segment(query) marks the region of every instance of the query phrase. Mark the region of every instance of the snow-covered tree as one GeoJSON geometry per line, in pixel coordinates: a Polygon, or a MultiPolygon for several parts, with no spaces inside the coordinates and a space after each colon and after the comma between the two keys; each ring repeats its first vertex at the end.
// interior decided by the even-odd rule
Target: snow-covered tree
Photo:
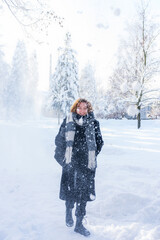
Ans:
{"type": "Polygon", "coordinates": [[[97,117],[110,119],[121,119],[126,115],[125,112],[125,102],[119,98],[120,97],[115,95],[117,94],[113,94],[113,93],[109,87],[106,92],[106,89],[105,92],[98,92],[97,99],[96,105],[97,103],[97,108],[96,113],[97,117]]]}
{"type": "Polygon", "coordinates": [[[11,72],[10,79],[6,88],[6,101],[8,116],[10,118],[20,118],[25,112],[25,101],[27,93],[26,92],[26,84],[28,80],[29,76],[28,63],[27,54],[24,42],[22,41],[18,41],[14,54],[12,62],[12,67],[11,72]]]}
{"type": "Polygon", "coordinates": [[[26,109],[25,112],[32,117],[34,117],[36,113],[36,103],[37,91],[39,75],[38,72],[38,63],[36,51],[34,50],[31,54],[30,58],[29,56],[28,67],[29,73],[29,77],[26,82],[25,86],[26,90],[26,95],[25,104],[24,108],[26,109]]]}
{"type": "Polygon", "coordinates": [[[0,119],[5,118],[6,110],[6,100],[7,96],[6,89],[6,85],[8,84],[10,72],[10,66],[5,62],[4,58],[4,54],[2,50],[1,49],[0,47],[0,119]]]}
{"type": "Polygon", "coordinates": [[[122,93],[125,94],[125,101],[131,105],[129,108],[129,114],[137,115],[138,125],[138,129],[141,125],[141,109],[146,106],[150,104],[157,98],[156,94],[157,90],[156,86],[154,86],[154,80],[160,68],[160,60],[157,45],[158,39],[160,31],[159,27],[150,16],[148,6],[145,1],[141,1],[141,4],[138,10],[137,14],[137,18],[135,18],[135,22],[131,24],[128,30],[129,38],[125,40],[121,46],[120,55],[121,56],[117,65],[120,75],[119,75],[121,90],[122,93]]]}
{"type": "Polygon", "coordinates": [[[53,108],[57,111],[59,117],[61,113],[64,115],[66,115],[74,101],[79,96],[78,91],[78,64],[75,56],[75,52],[71,47],[71,37],[70,33],[67,33],[66,36],[65,43],[65,47],[66,48],[62,49],[62,54],[59,56],[57,65],[50,84],[50,103],[53,108]]]}
{"type": "Polygon", "coordinates": [[[3,0],[3,5],[8,8],[11,14],[13,15],[16,20],[23,28],[29,37],[34,39],[35,40],[40,43],[44,42],[46,37],[48,36],[54,22],[58,23],[62,28],[63,24],[63,18],[59,17],[52,8],[51,5],[47,4],[47,1],[43,0],[31,0],[33,1],[27,0],[18,0],[14,1],[10,0],[3,0]]]}
{"type": "MultiPolygon", "coordinates": [[[[109,88],[107,93],[106,94],[108,97],[109,95],[108,102],[106,102],[106,111],[116,118],[123,117],[125,114],[126,116],[126,108],[128,107],[128,103],[124,100],[126,97],[126,92],[121,90],[123,83],[124,79],[126,79],[126,76],[124,76],[124,70],[117,66],[114,70],[113,74],[109,78],[109,88]]],[[[129,79],[128,80],[129,82],[129,79]]]]}
{"type": "Polygon", "coordinates": [[[158,101],[157,101],[152,104],[152,108],[150,114],[151,117],[154,118],[160,118],[160,100],[158,101]]]}
{"type": "Polygon", "coordinates": [[[81,98],[85,98],[92,103],[92,104],[94,107],[97,99],[96,83],[95,76],[95,75],[93,67],[89,62],[82,70],[81,75],[79,82],[79,90],[80,96],[81,98]]]}

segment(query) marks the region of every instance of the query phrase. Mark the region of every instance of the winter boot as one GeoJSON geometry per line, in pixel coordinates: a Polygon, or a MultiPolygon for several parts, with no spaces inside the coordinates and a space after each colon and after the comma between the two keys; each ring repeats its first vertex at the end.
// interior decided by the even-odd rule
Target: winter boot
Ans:
{"type": "Polygon", "coordinates": [[[71,227],[73,226],[74,222],[72,216],[72,208],[66,208],[66,226],[71,227]]]}
{"type": "Polygon", "coordinates": [[[84,227],[82,223],[83,217],[81,216],[77,216],[76,226],[75,227],[74,231],[81,234],[81,235],[86,236],[86,237],[90,235],[90,232],[84,227]]]}

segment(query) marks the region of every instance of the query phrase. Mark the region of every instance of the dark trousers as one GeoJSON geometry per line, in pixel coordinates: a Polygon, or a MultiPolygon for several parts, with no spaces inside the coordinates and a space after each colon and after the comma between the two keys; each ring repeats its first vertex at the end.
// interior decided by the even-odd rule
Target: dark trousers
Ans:
{"type": "MultiPolygon", "coordinates": [[[[87,201],[81,200],[81,202],[76,202],[76,209],[75,214],[77,217],[82,216],[82,217],[86,215],[86,207],[87,201]]],[[[74,207],[75,202],[72,200],[66,200],[66,201],[65,205],[66,203],[66,208],[68,208],[73,209],[74,207]]]]}

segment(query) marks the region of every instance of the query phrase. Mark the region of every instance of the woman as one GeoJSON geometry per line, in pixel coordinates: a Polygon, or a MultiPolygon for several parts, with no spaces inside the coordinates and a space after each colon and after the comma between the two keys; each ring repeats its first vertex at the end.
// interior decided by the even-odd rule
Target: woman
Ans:
{"type": "Polygon", "coordinates": [[[65,118],[59,130],[59,132],[55,139],[55,143],[56,147],[55,152],[55,158],[59,164],[63,167],[61,180],[60,193],[60,199],[65,200],[66,208],[66,225],[69,227],[73,226],[72,210],[74,207],[75,202],[76,204],[76,209],[75,213],[76,217],[76,223],[74,231],[86,236],[90,235],[90,232],[83,226],[82,221],[86,213],[86,207],[87,201],[93,201],[95,198],[95,174],[97,165],[96,158],[100,151],[103,145],[103,141],[100,130],[99,126],[99,122],[94,118],[93,110],[91,104],[87,100],[80,98],[75,102],[71,108],[71,112],[67,118],[65,118]]]}

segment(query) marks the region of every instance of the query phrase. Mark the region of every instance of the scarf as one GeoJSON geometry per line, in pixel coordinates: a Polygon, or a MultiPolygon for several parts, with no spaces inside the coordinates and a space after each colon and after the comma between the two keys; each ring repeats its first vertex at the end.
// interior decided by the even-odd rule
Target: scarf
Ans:
{"type": "Polygon", "coordinates": [[[95,130],[94,125],[94,116],[93,112],[90,113],[78,119],[79,115],[75,113],[70,113],[67,118],[66,121],[65,135],[66,141],[66,147],[65,158],[66,164],[72,163],[71,162],[72,154],[74,139],[75,135],[76,125],[77,124],[81,126],[85,126],[85,133],[88,150],[88,168],[92,170],[94,170],[96,167],[96,157],[95,153],[96,149],[95,130]]]}

